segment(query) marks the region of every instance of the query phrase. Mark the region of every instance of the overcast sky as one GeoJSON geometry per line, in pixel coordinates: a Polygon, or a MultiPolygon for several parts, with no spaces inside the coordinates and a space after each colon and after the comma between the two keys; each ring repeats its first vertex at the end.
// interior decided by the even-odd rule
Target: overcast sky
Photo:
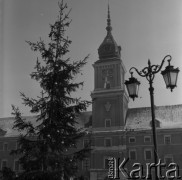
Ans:
{"type": "MultiPolygon", "coordinates": [[[[29,74],[34,70],[37,54],[31,51],[29,46],[25,41],[27,40],[35,42],[40,38],[47,40],[49,30],[49,24],[54,23],[58,15],[58,9],[57,0],[4,0],[0,0],[1,9],[0,14],[0,56],[1,60],[0,69],[0,98],[1,102],[0,109],[0,116],[3,117],[11,116],[11,104],[19,106],[24,115],[29,115],[28,109],[23,106],[19,93],[20,91],[31,97],[37,97],[39,90],[38,84],[30,78],[29,74]]],[[[111,24],[113,28],[112,34],[118,45],[121,45],[122,49],[121,54],[123,62],[127,70],[126,79],[129,77],[128,69],[134,66],[141,70],[146,66],[149,58],[153,64],[160,64],[165,55],[170,54],[173,58],[171,63],[174,67],[178,67],[182,70],[182,0],[110,0],[111,24]]],[[[71,26],[67,32],[70,38],[73,42],[70,48],[70,57],[75,60],[83,59],[87,54],[91,54],[87,64],[83,70],[83,76],[77,79],[85,82],[83,90],[76,94],[84,99],[91,100],[90,93],[94,88],[94,77],[92,64],[98,59],[98,54],[97,50],[106,35],[107,13],[108,0],[65,0],[72,9],[70,16],[72,20],[71,26]]],[[[180,71],[178,82],[178,86],[171,94],[170,90],[165,88],[164,82],[160,73],[157,74],[154,81],[155,92],[155,105],[161,105],[182,104],[182,74],[180,71]]],[[[135,73],[134,75],[141,81],[140,92],[140,98],[134,101],[130,100],[129,107],[141,107],[150,106],[150,100],[148,88],[148,83],[146,79],[140,77],[135,73]]],[[[168,63],[165,62],[163,70],[168,63]]]]}

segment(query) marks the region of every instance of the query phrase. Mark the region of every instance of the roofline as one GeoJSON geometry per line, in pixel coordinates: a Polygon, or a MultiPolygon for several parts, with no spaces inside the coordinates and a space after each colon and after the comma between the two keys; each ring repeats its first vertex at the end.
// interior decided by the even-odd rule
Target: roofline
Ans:
{"type": "MultiPolygon", "coordinates": [[[[159,106],[155,106],[155,108],[161,108],[164,107],[162,108],[171,107],[176,107],[174,106],[178,107],[176,106],[182,106],[182,104],[175,104],[173,105],[165,105],[159,106]]],[[[149,106],[147,107],[138,107],[132,108],[128,108],[128,110],[132,110],[143,109],[151,109],[151,107],[149,106]]]]}

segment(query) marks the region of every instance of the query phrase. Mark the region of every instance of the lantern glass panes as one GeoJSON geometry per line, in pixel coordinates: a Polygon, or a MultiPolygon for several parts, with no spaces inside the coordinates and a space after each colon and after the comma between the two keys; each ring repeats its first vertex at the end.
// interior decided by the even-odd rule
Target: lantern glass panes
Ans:
{"type": "Polygon", "coordinates": [[[166,86],[166,87],[171,89],[171,91],[176,87],[177,81],[179,70],[178,68],[175,69],[174,67],[170,65],[170,61],[169,60],[169,64],[164,71],[161,72],[161,73],[163,76],[166,86]]]}
{"type": "Polygon", "coordinates": [[[137,96],[138,98],[138,94],[140,82],[135,78],[133,76],[131,72],[131,79],[130,77],[128,81],[125,81],[125,85],[126,85],[129,96],[131,98],[134,100],[137,96]]]}

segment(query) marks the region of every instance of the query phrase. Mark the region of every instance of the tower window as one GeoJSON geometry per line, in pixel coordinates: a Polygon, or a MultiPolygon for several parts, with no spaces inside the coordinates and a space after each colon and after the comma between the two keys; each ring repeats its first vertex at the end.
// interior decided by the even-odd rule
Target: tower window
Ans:
{"type": "Polygon", "coordinates": [[[112,73],[113,75],[113,70],[111,69],[103,69],[102,72],[102,78],[104,81],[104,88],[106,89],[110,89],[111,85],[111,81],[113,80],[111,80],[113,76],[112,73]]]}
{"type": "Polygon", "coordinates": [[[171,144],[171,136],[169,135],[165,135],[164,138],[164,144],[171,144]]]}
{"type": "Polygon", "coordinates": [[[105,141],[105,146],[108,147],[112,146],[112,143],[111,138],[106,138],[105,141]]]}
{"type": "Polygon", "coordinates": [[[105,81],[104,88],[106,89],[110,89],[110,82],[109,81],[105,81]]]}
{"type": "Polygon", "coordinates": [[[111,119],[105,119],[105,127],[111,127],[111,119]]]}

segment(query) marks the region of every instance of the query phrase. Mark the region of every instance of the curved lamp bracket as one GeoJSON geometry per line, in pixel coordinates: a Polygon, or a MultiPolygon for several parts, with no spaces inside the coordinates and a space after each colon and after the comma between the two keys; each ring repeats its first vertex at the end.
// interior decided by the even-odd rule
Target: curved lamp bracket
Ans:
{"type": "Polygon", "coordinates": [[[163,59],[161,63],[161,65],[151,65],[151,63],[149,59],[148,62],[148,66],[144,68],[140,71],[138,69],[134,67],[130,68],[129,72],[131,73],[129,74],[133,74],[132,70],[135,70],[139,76],[140,75],[142,77],[147,77],[145,78],[149,81],[153,81],[154,78],[156,73],[157,73],[161,70],[166,59],[167,59],[168,62],[170,62],[172,58],[171,55],[166,55],[163,59]]]}

